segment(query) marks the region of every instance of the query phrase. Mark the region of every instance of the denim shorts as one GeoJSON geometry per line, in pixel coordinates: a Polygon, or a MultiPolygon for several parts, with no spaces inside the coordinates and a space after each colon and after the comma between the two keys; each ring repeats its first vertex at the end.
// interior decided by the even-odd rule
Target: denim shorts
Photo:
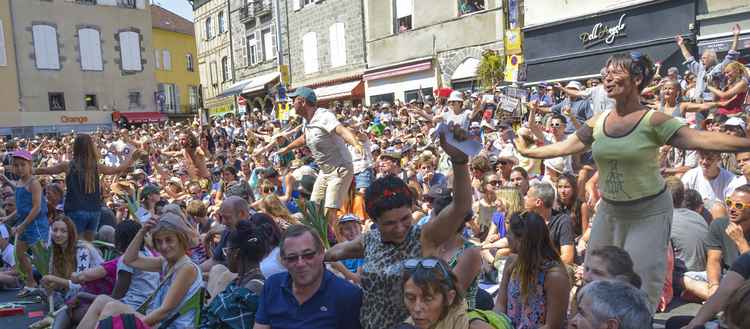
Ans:
{"type": "Polygon", "coordinates": [[[365,189],[369,187],[373,180],[374,175],[373,170],[372,168],[368,168],[354,176],[355,183],[355,187],[357,190],[361,189],[365,189]]]}
{"type": "Polygon", "coordinates": [[[81,234],[85,232],[97,232],[101,216],[101,210],[93,211],[79,210],[74,211],[66,212],[66,215],[71,218],[75,225],[78,233],[81,234]]]}
{"type": "Polygon", "coordinates": [[[18,238],[25,243],[30,246],[34,244],[38,241],[42,241],[42,243],[46,244],[48,239],[49,231],[49,224],[47,219],[45,218],[40,220],[36,220],[30,224],[26,229],[18,238]]]}

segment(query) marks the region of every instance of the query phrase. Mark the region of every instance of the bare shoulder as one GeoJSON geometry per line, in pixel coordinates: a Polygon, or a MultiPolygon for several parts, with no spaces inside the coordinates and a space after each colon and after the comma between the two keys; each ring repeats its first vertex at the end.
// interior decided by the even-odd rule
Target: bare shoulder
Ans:
{"type": "Polygon", "coordinates": [[[651,117],[650,120],[650,124],[653,126],[659,126],[664,123],[674,118],[673,116],[660,112],[654,112],[651,117]]]}
{"type": "Polygon", "coordinates": [[[594,127],[596,123],[601,117],[605,112],[600,112],[596,113],[590,118],[586,121],[586,124],[590,127],[594,127]]]}

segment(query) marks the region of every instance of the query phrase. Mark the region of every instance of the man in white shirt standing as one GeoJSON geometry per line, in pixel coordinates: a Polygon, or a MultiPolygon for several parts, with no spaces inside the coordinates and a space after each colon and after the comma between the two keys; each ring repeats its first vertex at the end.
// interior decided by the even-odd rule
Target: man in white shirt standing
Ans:
{"type": "Polygon", "coordinates": [[[360,154],[364,152],[363,145],[351,131],[342,125],[331,110],[317,107],[317,97],[312,89],[305,87],[300,87],[288,95],[294,100],[293,104],[296,114],[304,118],[303,129],[303,134],[287,146],[278,151],[279,155],[305,145],[311,150],[313,158],[320,168],[320,172],[317,176],[311,196],[311,201],[319,203],[325,199],[326,216],[329,224],[336,231],[337,219],[336,213],[343,205],[353,177],[353,163],[351,155],[346,145],[347,143],[355,147],[360,154]]]}
{"type": "Polygon", "coordinates": [[[726,190],[730,183],[735,177],[735,175],[719,166],[721,158],[720,153],[703,151],[698,151],[699,157],[699,166],[689,170],[683,175],[681,179],[686,188],[694,189],[700,193],[704,200],[723,202],[726,198],[726,190]]]}

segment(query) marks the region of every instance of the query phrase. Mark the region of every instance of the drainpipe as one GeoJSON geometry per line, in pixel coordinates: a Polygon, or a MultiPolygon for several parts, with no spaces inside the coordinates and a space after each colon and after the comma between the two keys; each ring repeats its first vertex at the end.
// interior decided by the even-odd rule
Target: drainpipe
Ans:
{"type": "Polygon", "coordinates": [[[13,4],[14,0],[8,1],[11,21],[11,28],[14,33],[11,33],[12,39],[12,43],[14,48],[15,64],[17,77],[16,78],[17,87],[19,95],[17,101],[17,108],[19,111],[23,111],[22,101],[23,93],[22,91],[20,77],[19,54],[15,32],[16,25],[15,22],[15,17],[13,8],[13,4]]]}
{"type": "Polygon", "coordinates": [[[227,12],[228,22],[227,20],[229,36],[230,58],[230,59],[232,67],[232,71],[231,82],[234,83],[235,81],[235,69],[233,45],[233,44],[232,21],[230,0],[226,0],[227,12]]]}

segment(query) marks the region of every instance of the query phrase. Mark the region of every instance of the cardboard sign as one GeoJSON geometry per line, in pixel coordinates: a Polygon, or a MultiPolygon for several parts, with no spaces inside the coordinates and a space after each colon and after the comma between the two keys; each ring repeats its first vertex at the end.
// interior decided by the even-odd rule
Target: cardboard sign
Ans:
{"type": "Polygon", "coordinates": [[[498,98],[499,106],[502,109],[507,112],[514,112],[518,107],[521,101],[517,98],[512,97],[504,95],[500,95],[498,98]]]}

